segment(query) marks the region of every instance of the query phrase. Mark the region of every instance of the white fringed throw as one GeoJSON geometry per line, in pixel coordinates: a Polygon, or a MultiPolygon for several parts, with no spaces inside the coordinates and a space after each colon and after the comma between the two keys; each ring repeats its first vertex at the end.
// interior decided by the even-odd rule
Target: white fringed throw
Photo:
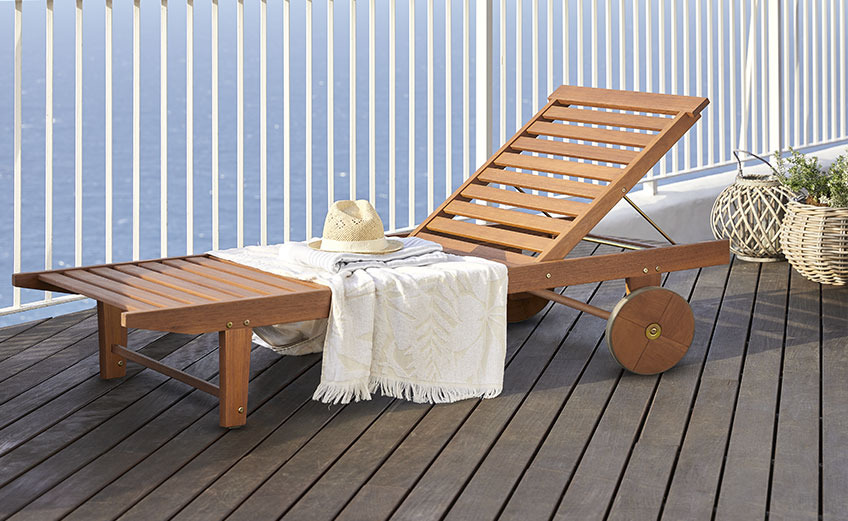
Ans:
{"type": "MultiPolygon", "coordinates": [[[[448,255],[437,244],[417,238],[405,238],[403,250],[385,255],[344,254],[316,251],[301,243],[262,247],[257,246],[212,252],[215,256],[276,274],[317,282],[329,286],[333,297],[323,345],[322,381],[312,398],[328,403],[343,403],[369,399],[378,388],[385,395],[419,402],[440,403],[475,397],[495,397],[502,391],[506,341],[507,268],[502,264],[477,258],[448,255]]],[[[285,338],[306,339],[323,329],[312,323],[286,324],[289,333],[285,338]]]]}

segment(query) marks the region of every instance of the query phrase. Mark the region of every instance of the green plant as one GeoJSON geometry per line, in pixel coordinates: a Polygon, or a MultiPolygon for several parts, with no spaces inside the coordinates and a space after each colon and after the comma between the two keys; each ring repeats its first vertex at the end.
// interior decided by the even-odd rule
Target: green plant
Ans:
{"type": "Polygon", "coordinates": [[[830,195],[830,188],[828,177],[815,156],[807,156],[789,147],[790,156],[785,159],[779,151],[775,152],[777,174],[780,181],[791,190],[806,197],[809,204],[822,205],[830,195]]]}
{"type": "Polygon", "coordinates": [[[828,172],[828,185],[829,193],[826,198],[827,204],[832,207],[848,207],[848,151],[839,156],[831,166],[828,172]]]}

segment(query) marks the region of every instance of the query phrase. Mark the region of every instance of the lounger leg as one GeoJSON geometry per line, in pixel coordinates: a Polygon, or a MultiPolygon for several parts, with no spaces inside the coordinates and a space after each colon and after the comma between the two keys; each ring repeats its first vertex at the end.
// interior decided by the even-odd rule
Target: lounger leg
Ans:
{"type": "Polygon", "coordinates": [[[626,278],[625,280],[626,288],[626,293],[628,294],[637,289],[648,286],[661,286],[661,273],[655,273],[642,276],[626,278]]]}
{"type": "Polygon", "coordinates": [[[112,352],[112,345],[127,346],[127,329],[121,326],[121,309],[98,301],[97,305],[99,348],[100,377],[104,379],[111,379],[125,376],[126,370],[126,362],[123,357],[117,355],[112,352]]]}
{"type": "Polygon", "coordinates": [[[232,330],[220,331],[219,336],[219,403],[220,423],[221,427],[237,427],[246,424],[248,394],[249,372],[252,332],[252,328],[241,328],[232,330]]]}

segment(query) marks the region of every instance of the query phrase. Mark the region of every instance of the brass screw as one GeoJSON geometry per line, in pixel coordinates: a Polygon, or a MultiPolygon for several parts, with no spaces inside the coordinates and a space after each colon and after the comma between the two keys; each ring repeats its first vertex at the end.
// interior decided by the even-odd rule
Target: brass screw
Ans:
{"type": "Polygon", "coordinates": [[[227,322],[226,324],[226,328],[228,328],[228,329],[233,327],[233,322],[227,322]]]}
{"type": "Polygon", "coordinates": [[[244,412],[244,407],[239,407],[237,410],[239,414],[243,414],[244,412]]]}
{"type": "Polygon", "coordinates": [[[622,188],[621,191],[622,193],[626,193],[626,189],[624,188],[622,188]]]}
{"type": "Polygon", "coordinates": [[[244,320],[243,325],[245,326],[249,326],[250,322],[250,320],[244,320]]]}
{"type": "Polygon", "coordinates": [[[118,360],[117,363],[118,366],[121,367],[124,365],[124,361],[122,360],[118,360]]]}
{"type": "Polygon", "coordinates": [[[660,267],[658,266],[656,266],[655,269],[658,273],[660,271],[660,267]]]}
{"type": "Polygon", "coordinates": [[[644,267],[642,271],[643,271],[643,273],[647,274],[649,271],[647,267],[644,267]]]}
{"type": "Polygon", "coordinates": [[[551,274],[550,273],[546,273],[546,278],[550,279],[551,278],[551,274]]]}

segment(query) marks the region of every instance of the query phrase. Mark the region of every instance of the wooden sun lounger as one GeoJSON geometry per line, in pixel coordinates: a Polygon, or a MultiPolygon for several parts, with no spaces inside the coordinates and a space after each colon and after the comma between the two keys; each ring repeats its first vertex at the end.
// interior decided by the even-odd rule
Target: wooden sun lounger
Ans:
{"type": "MultiPolygon", "coordinates": [[[[564,86],[552,93],[547,104],[448,199],[410,234],[441,243],[447,252],[484,257],[504,263],[509,267],[508,320],[521,321],[541,310],[549,300],[607,319],[607,338],[614,357],[628,370],[649,374],[669,369],[682,357],[691,342],[695,322],[687,302],[672,292],[659,287],[662,273],[728,263],[728,241],[658,247],[626,241],[599,240],[636,250],[600,256],[564,259],[580,240],[597,240],[588,233],[697,120],[708,102],[706,98],[642,93],[564,86]],[[610,312],[560,295],[551,288],[624,278],[628,295],[610,312]],[[527,193],[533,189],[549,196],[527,193]]],[[[219,397],[220,425],[231,428],[245,424],[252,327],[328,317],[331,295],[325,286],[270,274],[204,255],[15,274],[14,286],[81,294],[97,300],[101,378],[123,377],[129,359],[219,397]],[[126,348],[128,327],[183,333],[219,332],[219,382],[218,387],[126,348]]]]}

